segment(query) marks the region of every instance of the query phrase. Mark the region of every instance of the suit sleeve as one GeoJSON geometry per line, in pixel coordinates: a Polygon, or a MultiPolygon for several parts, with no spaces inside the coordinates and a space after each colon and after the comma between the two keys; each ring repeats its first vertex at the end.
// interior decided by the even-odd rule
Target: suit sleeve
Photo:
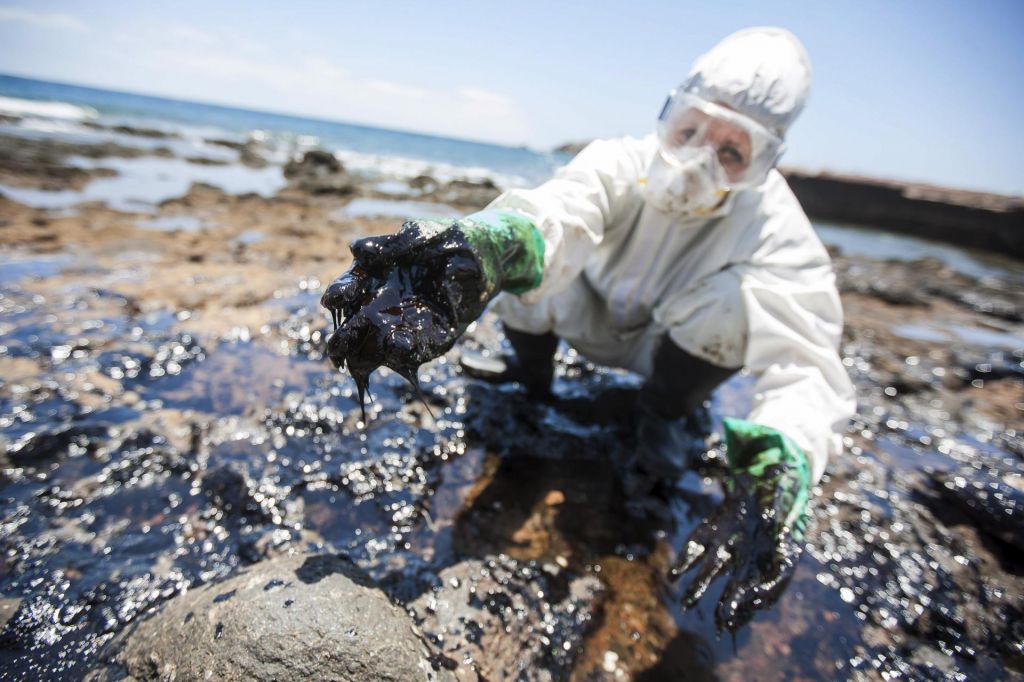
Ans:
{"type": "Polygon", "coordinates": [[[753,404],[748,420],[778,429],[803,448],[811,460],[813,480],[818,481],[824,472],[828,459],[842,451],[842,434],[856,407],[853,387],[838,354],[843,324],[843,314],[831,265],[827,263],[803,268],[741,266],[740,295],[746,315],[748,335],[744,365],[756,377],[753,404]]]}
{"type": "Polygon", "coordinates": [[[580,273],[596,247],[601,243],[606,227],[611,222],[617,199],[627,186],[630,177],[636,174],[631,168],[631,159],[622,141],[599,141],[590,144],[568,164],[556,172],[553,178],[535,189],[510,190],[499,197],[487,208],[519,211],[532,219],[544,238],[545,246],[543,275],[540,285],[520,296],[523,303],[533,303],[565,290],[580,273]]]}

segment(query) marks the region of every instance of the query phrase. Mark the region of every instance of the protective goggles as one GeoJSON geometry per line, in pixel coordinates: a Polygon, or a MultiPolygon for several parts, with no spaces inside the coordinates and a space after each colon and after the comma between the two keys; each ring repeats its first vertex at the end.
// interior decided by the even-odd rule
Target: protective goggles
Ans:
{"type": "Polygon", "coordinates": [[[775,165],[784,150],[784,144],[780,138],[749,117],[722,106],[685,92],[671,91],[658,119],[657,130],[663,155],[669,163],[680,164],[691,158],[694,150],[707,146],[713,149],[731,187],[739,188],[759,185],[775,165]]]}

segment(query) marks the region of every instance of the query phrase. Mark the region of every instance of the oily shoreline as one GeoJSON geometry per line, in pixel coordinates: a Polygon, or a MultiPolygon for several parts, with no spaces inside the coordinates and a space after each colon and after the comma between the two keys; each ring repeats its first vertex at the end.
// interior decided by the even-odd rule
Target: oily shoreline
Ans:
{"type": "MultiPolygon", "coordinates": [[[[974,278],[933,259],[905,262],[834,254],[846,317],[843,350],[860,402],[844,457],[833,463],[817,494],[814,526],[798,576],[783,599],[738,636],[737,649],[716,640],[699,612],[681,615],[663,573],[688,525],[715,499],[713,484],[702,484],[674,528],[642,528],[626,520],[607,457],[609,432],[566,407],[553,410],[467,381],[452,368],[457,354],[424,368],[421,379],[435,419],[395,377],[383,376],[369,427],[362,430],[350,380],[333,374],[320,349],[329,321],[315,305],[320,291],[350,262],[346,243],[360,235],[394,231],[400,219],[351,212],[359,199],[440,201],[463,213],[479,208],[498,191],[492,184],[415,178],[404,197],[383,192],[318,153],[293,163],[288,187],[272,195],[234,195],[201,183],[145,212],[116,211],[96,202],[62,210],[35,209],[0,197],[5,267],[24,266],[25,276],[4,283],[1,318],[4,516],[18,520],[3,530],[5,639],[0,654],[12,673],[45,670],[72,677],[82,668],[57,668],[56,658],[88,660],[182,592],[288,554],[346,552],[393,600],[408,606],[425,637],[464,680],[517,674],[527,660],[531,679],[608,679],[689,673],[738,679],[903,674],[993,677],[1021,672],[1021,556],[978,503],[978,484],[1021,491],[1024,378],[1018,346],[1024,314],[1019,272],[974,278]]],[[[591,397],[623,380],[564,352],[558,368],[561,388],[591,397]]],[[[491,321],[483,320],[466,341],[489,348],[500,342],[491,321]]],[[[720,412],[742,411],[744,377],[717,404],[720,412]]]]}

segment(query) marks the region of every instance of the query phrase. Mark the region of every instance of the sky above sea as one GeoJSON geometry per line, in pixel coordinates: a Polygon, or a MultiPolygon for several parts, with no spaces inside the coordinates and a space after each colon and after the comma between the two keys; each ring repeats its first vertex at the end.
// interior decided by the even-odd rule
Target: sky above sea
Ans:
{"type": "Polygon", "coordinates": [[[694,59],[731,31],[754,25],[779,25],[792,31],[807,45],[815,78],[808,107],[790,133],[783,163],[807,168],[859,173],[1024,195],[1024,92],[1024,47],[1018,36],[1024,21],[1023,2],[695,3],[661,2],[601,3],[322,2],[166,3],[65,2],[0,2],[0,72],[37,78],[510,145],[546,149],[566,141],[649,133],[665,94],[685,76],[694,59]]]}

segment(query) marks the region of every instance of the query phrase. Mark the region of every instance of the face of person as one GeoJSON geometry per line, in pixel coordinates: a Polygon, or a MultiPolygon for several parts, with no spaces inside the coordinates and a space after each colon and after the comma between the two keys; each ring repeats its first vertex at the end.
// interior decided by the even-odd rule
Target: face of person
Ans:
{"type": "Polygon", "coordinates": [[[709,146],[713,148],[722,167],[731,181],[737,181],[751,162],[752,146],[750,134],[740,126],[712,116],[696,108],[690,108],[677,118],[672,130],[671,139],[674,144],[680,146],[692,145],[709,146]]]}

